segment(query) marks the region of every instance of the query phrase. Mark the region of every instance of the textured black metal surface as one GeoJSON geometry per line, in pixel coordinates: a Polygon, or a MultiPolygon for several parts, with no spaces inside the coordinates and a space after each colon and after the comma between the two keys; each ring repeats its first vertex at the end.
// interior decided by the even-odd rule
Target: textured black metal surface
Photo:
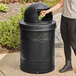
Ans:
{"type": "Polygon", "coordinates": [[[54,65],[54,43],[55,39],[54,39],[55,34],[56,22],[52,20],[52,13],[47,14],[44,18],[43,17],[41,21],[38,20],[38,18],[39,12],[44,9],[49,9],[49,7],[41,3],[35,3],[33,4],[28,7],[27,8],[24,15],[24,20],[22,20],[19,22],[20,32],[20,44],[21,42],[20,47],[21,47],[20,58],[20,67],[22,71],[30,73],[45,73],[53,71],[55,66],[54,65]]]}
{"type": "Polygon", "coordinates": [[[54,36],[55,30],[45,31],[39,31],[41,32],[37,31],[39,32],[35,31],[31,31],[21,30],[21,69],[26,72],[33,73],[43,73],[50,72],[54,70],[54,36]]]}

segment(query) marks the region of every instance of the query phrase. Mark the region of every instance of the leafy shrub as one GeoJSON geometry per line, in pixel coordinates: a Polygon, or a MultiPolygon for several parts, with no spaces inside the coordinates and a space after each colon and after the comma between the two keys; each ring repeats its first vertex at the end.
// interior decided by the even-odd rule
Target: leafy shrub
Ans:
{"type": "Polygon", "coordinates": [[[21,7],[21,18],[24,19],[24,14],[26,7],[21,7]]]}
{"type": "Polygon", "coordinates": [[[50,7],[52,7],[56,5],[60,0],[53,0],[51,1],[47,0],[43,2],[45,4],[49,6],[50,7]]]}
{"type": "Polygon", "coordinates": [[[17,16],[12,17],[14,16],[8,18],[11,19],[9,21],[5,21],[0,23],[0,43],[4,46],[9,47],[7,48],[18,49],[19,48],[20,40],[20,34],[19,25],[19,21],[23,19],[24,14],[23,14],[25,10],[25,6],[24,8],[21,8],[21,13],[16,15],[17,16]]]}
{"type": "Polygon", "coordinates": [[[0,4],[0,11],[2,12],[6,12],[7,10],[7,6],[4,4],[0,4]]]}

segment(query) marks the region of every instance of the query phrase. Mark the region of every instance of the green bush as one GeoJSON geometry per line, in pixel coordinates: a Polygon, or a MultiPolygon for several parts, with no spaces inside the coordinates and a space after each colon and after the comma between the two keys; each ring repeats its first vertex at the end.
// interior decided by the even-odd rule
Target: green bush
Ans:
{"type": "Polygon", "coordinates": [[[24,14],[26,7],[21,7],[21,18],[24,19],[24,14]]]}
{"type": "Polygon", "coordinates": [[[3,45],[1,46],[6,46],[6,47],[14,49],[18,49],[19,48],[20,40],[20,34],[19,25],[19,21],[23,19],[25,8],[26,7],[22,8],[21,9],[21,13],[16,15],[17,16],[12,17],[14,16],[8,18],[11,19],[9,21],[5,21],[0,23],[0,43],[3,45]]]}
{"type": "Polygon", "coordinates": [[[7,6],[4,4],[0,4],[0,12],[6,12],[7,10],[7,6]]]}
{"type": "Polygon", "coordinates": [[[51,1],[47,0],[43,2],[45,4],[49,6],[50,7],[52,7],[56,5],[60,0],[53,0],[51,1]]]}

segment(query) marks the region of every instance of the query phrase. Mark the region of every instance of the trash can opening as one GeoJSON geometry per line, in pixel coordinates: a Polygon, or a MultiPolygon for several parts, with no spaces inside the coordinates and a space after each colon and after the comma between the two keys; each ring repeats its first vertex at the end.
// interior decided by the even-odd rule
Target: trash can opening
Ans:
{"type": "Polygon", "coordinates": [[[39,18],[40,14],[40,13],[42,10],[46,10],[50,8],[51,7],[49,7],[46,5],[42,3],[38,2],[36,3],[34,3],[30,5],[26,8],[26,10],[24,14],[24,21],[28,23],[37,23],[47,21],[51,21],[53,17],[52,14],[52,12],[51,12],[47,14],[46,15],[46,16],[39,18]]]}
{"type": "Polygon", "coordinates": [[[39,21],[43,21],[41,22],[46,21],[51,21],[53,17],[52,16],[52,12],[49,13],[44,16],[41,15],[43,14],[40,14],[41,11],[38,12],[38,17],[39,21]]]}

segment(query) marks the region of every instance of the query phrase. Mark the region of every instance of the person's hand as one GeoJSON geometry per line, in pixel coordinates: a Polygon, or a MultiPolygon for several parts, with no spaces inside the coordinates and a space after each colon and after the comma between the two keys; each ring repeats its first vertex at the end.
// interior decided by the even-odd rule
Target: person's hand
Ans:
{"type": "Polygon", "coordinates": [[[46,10],[44,10],[39,13],[42,14],[44,17],[46,14],[46,10]]]}
{"type": "Polygon", "coordinates": [[[47,10],[44,10],[39,13],[42,14],[44,16],[48,13],[47,10]]]}

